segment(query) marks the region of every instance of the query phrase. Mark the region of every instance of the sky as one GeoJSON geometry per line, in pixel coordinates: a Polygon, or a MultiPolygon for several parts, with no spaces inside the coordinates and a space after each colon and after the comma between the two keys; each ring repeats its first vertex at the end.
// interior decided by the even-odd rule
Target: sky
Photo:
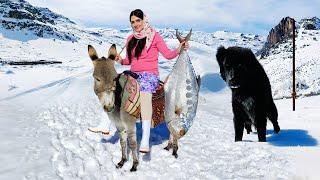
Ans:
{"type": "Polygon", "coordinates": [[[129,15],[131,11],[138,8],[144,11],[153,27],[162,28],[168,27],[170,28],[187,29],[192,28],[199,31],[212,32],[219,30],[266,35],[272,28],[279,23],[282,18],[289,16],[299,20],[303,18],[310,18],[315,16],[320,17],[320,0],[251,0],[173,0],[143,0],[139,1],[123,0],[81,0],[81,2],[78,0],[26,0],[30,3],[37,6],[46,7],[69,18],[79,24],[89,27],[99,27],[122,28],[130,27],[129,20],[129,15]]]}

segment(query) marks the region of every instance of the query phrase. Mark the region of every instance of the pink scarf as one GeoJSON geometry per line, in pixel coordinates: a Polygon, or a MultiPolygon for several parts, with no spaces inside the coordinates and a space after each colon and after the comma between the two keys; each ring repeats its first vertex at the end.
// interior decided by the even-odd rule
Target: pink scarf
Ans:
{"type": "Polygon", "coordinates": [[[142,31],[140,32],[139,33],[133,30],[133,36],[138,39],[142,39],[146,37],[146,45],[145,45],[147,50],[149,49],[154,38],[156,31],[152,28],[154,27],[151,27],[146,16],[144,16],[144,27],[142,31]]]}

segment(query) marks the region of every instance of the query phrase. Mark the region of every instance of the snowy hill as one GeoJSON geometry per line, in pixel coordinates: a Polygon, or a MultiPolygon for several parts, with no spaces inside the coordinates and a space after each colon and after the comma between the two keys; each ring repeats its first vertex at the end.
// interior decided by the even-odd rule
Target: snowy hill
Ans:
{"type": "MultiPolygon", "coordinates": [[[[92,66],[88,66],[87,49],[88,44],[94,45],[100,52],[105,52],[109,45],[115,43],[118,47],[119,51],[124,45],[127,36],[131,33],[131,29],[95,28],[87,28],[79,26],[63,16],[55,13],[46,8],[34,7],[24,0],[18,1],[2,0],[0,8],[1,21],[0,26],[0,45],[1,51],[0,60],[3,64],[0,69],[6,75],[1,77],[0,85],[1,85],[0,93],[2,98],[21,93],[30,89],[39,83],[41,84],[71,73],[88,70],[92,66]],[[58,61],[63,63],[61,64],[44,66],[13,66],[3,65],[7,62],[17,62],[28,61],[32,62],[41,60],[48,61],[58,61]],[[47,72],[49,76],[41,76],[35,81],[30,74],[36,71],[47,72]],[[12,80],[11,76],[27,78],[23,80],[16,79],[12,80]],[[17,12],[16,16],[11,14],[12,11],[17,12]],[[28,23],[28,27],[23,25],[28,23]],[[39,35],[39,31],[44,32],[39,35]]],[[[195,47],[189,54],[195,59],[194,64],[196,69],[206,68],[206,72],[198,72],[203,75],[217,69],[215,59],[215,51],[219,45],[223,45],[227,46],[238,45],[252,48],[255,52],[262,47],[265,37],[257,35],[220,31],[212,33],[207,33],[197,31],[193,32],[191,44],[195,47]],[[204,60],[210,62],[211,66],[207,66],[201,62],[204,60]]],[[[178,42],[175,38],[175,30],[171,28],[157,29],[167,42],[171,48],[175,48],[178,42]]],[[[160,58],[160,66],[166,75],[174,63],[160,58]]],[[[187,34],[188,30],[182,31],[183,35],[187,34]]],[[[125,51],[121,53],[124,55],[125,51]]]]}
{"type": "Polygon", "coordinates": [[[306,18],[301,20],[299,23],[300,27],[304,28],[302,29],[311,30],[320,30],[320,19],[316,17],[312,17],[314,18],[309,19],[311,18],[306,18]]]}
{"type": "MultiPolygon", "coordinates": [[[[244,135],[244,142],[234,142],[231,103],[231,92],[220,77],[218,65],[215,59],[216,48],[221,45],[228,47],[236,45],[250,48],[257,53],[263,46],[267,37],[257,35],[220,31],[209,33],[197,31],[193,33],[188,52],[196,72],[202,76],[202,82],[197,115],[194,123],[187,135],[179,141],[179,159],[174,159],[171,154],[163,150],[168,140],[168,131],[164,125],[151,130],[152,153],[145,155],[140,154],[138,171],[134,173],[129,172],[131,160],[121,169],[116,169],[115,165],[121,156],[118,136],[113,127],[111,135],[107,136],[91,133],[86,129],[90,126],[96,126],[102,117],[100,105],[93,92],[92,63],[87,54],[87,44],[93,44],[100,56],[105,55],[112,42],[116,44],[119,51],[123,46],[127,35],[131,33],[131,29],[97,28],[83,28],[68,19],[45,8],[34,7],[22,0],[11,1],[0,0],[1,23],[0,28],[0,61],[34,61],[38,60],[61,61],[61,64],[23,66],[0,64],[0,157],[2,164],[0,168],[0,179],[189,179],[318,179],[318,160],[320,149],[319,96],[306,97],[297,99],[297,112],[292,112],[289,106],[290,100],[276,100],[279,116],[279,123],[282,130],[278,135],[272,133],[272,126],[268,124],[267,143],[257,143],[257,134],[244,135]],[[47,27],[43,34],[37,34],[42,27],[47,27]],[[30,24],[30,28],[21,26],[22,22],[30,24]],[[20,11],[16,14],[10,17],[10,11],[20,11]]],[[[298,95],[319,94],[319,38],[318,21],[314,20],[317,28],[312,30],[300,28],[297,39],[297,47],[298,95]]],[[[279,98],[290,96],[290,51],[291,41],[279,43],[271,52],[269,56],[260,60],[270,78],[274,97],[279,98]]],[[[158,29],[170,48],[174,48],[178,45],[173,28],[158,29]]],[[[159,64],[162,80],[169,73],[175,62],[166,60],[160,55],[159,64]]],[[[141,137],[141,124],[137,123],[138,143],[141,137]]],[[[128,68],[116,65],[118,73],[128,68]]],[[[184,29],[183,34],[189,32],[184,29]]]]}
{"type": "MultiPolygon", "coordinates": [[[[0,16],[1,20],[0,23],[0,27],[5,30],[1,30],[12,38],[18,38],[22,38],[29,34],[39,37],[52,38],[71,41],[77,41],[78,37],[68,31],[69,28],[75,26],[74,22],[63,16],[57,14],[53,12],[46,8],[41,8],[32,6],[27,2],[23,0],[1,0],[0,11],[0,16]]],[[[32,38],[32,36],[28,36],[26,37],[32,38]]],[[[24,39],[25,40],[29,39],[24,39]]]]}
{"type": "MultiPolygon", "coordinates": [[[[296,88],[297,96],[308,96],[315,95],[320,93],[320,51],[319,53],[320,45],[320,36],[319,19],[315,17],[311,19],[304,19],[297,23],[296,48],[296,88]]],[[[274,98],[284,98],[291,97],[292,89],[292,39],[289,38],[274,45],[270,50],[270,54],[266,57],[260,60],[266,70],[271,82],[274,98]]]]}

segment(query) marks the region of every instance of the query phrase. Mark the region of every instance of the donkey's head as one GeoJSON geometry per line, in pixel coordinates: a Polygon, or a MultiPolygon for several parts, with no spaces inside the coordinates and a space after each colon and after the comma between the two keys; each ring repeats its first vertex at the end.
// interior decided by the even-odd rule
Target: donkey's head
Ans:
{"type": "Polygon", "coordinates": [[[116,83],[115,78],[117,77],[117,73],[114,66],[115,61],[114,61],[117,54],[116,49],[116,45],[114,44],[110,47],[107,58],[103,57],[99,58],[97,53],[93,46],[89,45],[88,48],[88,52],[91,59],[93,63],[94,67],[93,75],[94,79],[94,91],[103,107],[106,112],[111,112],[114,110],[115,106],[115,97],[116,83]]]}

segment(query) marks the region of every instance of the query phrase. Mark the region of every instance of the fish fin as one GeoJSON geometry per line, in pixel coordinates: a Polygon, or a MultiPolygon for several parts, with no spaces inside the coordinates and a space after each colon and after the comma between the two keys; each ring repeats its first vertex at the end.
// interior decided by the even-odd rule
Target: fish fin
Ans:
{"type": "Polygon", "coordinates": [[[200,90],[201,82],[201,78],[199,74],[196,78],[197,84],[200,90]]]}
{"type": "Polygon", "coordinates": [[[189,41],[192,33],[192,27],[186,37],[182,38],[184,37],[181,37],[180,33],[179,33],[177,28],[176,30],[176,36],[180,43],[184,41],[189,41]]]}

